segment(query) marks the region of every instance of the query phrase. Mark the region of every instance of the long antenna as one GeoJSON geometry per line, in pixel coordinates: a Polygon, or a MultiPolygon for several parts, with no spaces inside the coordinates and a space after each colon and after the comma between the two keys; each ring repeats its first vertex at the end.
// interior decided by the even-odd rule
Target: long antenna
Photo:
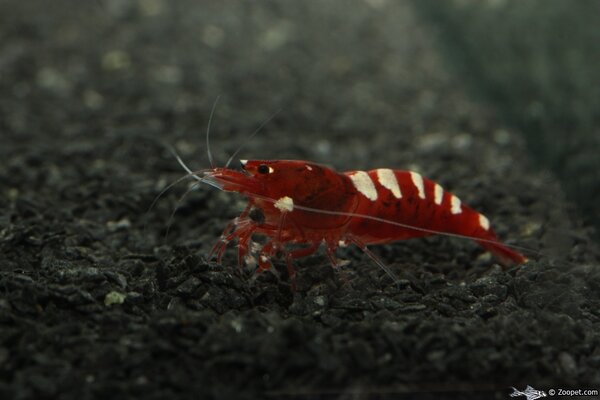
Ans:
{"type": "Polygon", "coordinates": [[[228,168],[230,164],[234,158],[245,146],[260,130],[278,114],[280,113],[282,109],[279,109],[264,121],[261,124],[248,138],[244,140],[244,141],[238,148],[231,156],[226,163],[224,168],[228,168]]]}
{"type": "Polygon", "coordinates": [[[218,95],[215,100],[211,111],[208,123],[206,135],[206,143],[208,158],[211,168],[215,169],[215,166],[212,154],[210,147],[210,143],[209,136],[212,120],[216,107],[217,104],[220,98],[220,95],[218,95]]]}

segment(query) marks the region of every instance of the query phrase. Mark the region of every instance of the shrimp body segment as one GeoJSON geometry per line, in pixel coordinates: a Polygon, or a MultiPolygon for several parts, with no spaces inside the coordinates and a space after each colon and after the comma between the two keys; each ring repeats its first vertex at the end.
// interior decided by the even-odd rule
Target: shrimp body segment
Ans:
{"type": "Polygon", "coordinates": [[[458,197],[415,172],[382,168],[366,171],[337,172],[325,166],[304,161],[286,160],[242,160],[242,172],[226,168],[216,168],[205,173],[203,179],[227,191],[237,192],[248,197],[248,206],[225,230],[212,251],[220,260],[228,243],[238,239],[238,261],[242,263],[254,258],[249,250],[252,235],[260,234],[269,238],[258,254],[259,269],[267,269],[271,267],[270,259],[278,253],[286,257],[289,271],[293,273],[292,260],[312,254],[323,242],[329,259],[336,266],[335,250],[341,245],[354,244],[365,250],[367,245],[380,244],[435,234],[446,234],[471,238],[488,250],[504,265],[520,264],[526,261],[525,257],[499,242],[486,217],[462,203],[458,197]]]}

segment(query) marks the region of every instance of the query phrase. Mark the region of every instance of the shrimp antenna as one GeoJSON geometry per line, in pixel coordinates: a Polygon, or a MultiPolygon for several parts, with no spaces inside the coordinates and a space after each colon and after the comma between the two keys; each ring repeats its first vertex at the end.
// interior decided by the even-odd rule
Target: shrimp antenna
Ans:
{"type": "MultiPolygon", "coordinates": [[[[169,218],[164,236],[164,241],[166,242],[168,236],[174,219],[176,213],[179,209],[179,207],[181,203],[185,198],[189,194],[194,190],[200,186],[201,182],[194,182],[177,201],[175,207],[172,212],[169,218]]],[[[190,175],[186,175],[186,177],[189,177],[190,175]]]]}
{"type": "Polygon", "coordinates": [[[244,141],[238,148],[231,156],[226,163],[224,168],[228,168],[230,164],[234,158],[246,145],[253,137],[257,135],[262,128],[276,116],[283,110],[281,108],[278,110],[266,119],[248,138],[244,140],[244,141]]]}
{"type": "MultiPolygon", "coordinates": [[[[209,171],[205,169],[193,171],[189,168],[177,153],[173,147],[167,144],[164,144],[168,149],[187,173],[187,174],[180,177],[160,191],[158,195],[153,200],[146,213],[146,217],[154,207],[159,199],[169,190],[181,182],[187,179],[192,178],[198,182],[205,183],[222,191],[222,186],[218,184],[218,183],[208,179],[200,177],[198,174],[209,171]]],[[[147,220],[144,224],[143,230],[145,233],[147,226],[147,220]]],[[[186,193],[196,188],[197,186],[195,186],[186,193]]],[[[167,233],[171,223],[169,220],[169,226],[167,229],[167,233]]],[[[179,204],[181,199],[176,203],[179,204]]],[[[194,184],[198,185],[198,183],[194,184]]]]}
{"type": "Polygon", "coordinates": [[[206,134],[206,143],[208,159],[212,169],[216,168],[215,167],[214,162],[212,154],[210,147],[210,143],[209,136],[212,120],[217,104],[220,98],[220,95],[218,95],[215,100],[213,104],[211,112],[209,118],[206,134]]]}
{"type": "Polygon", "coordinates": [[[180,165],[188,174],[186,177],[190,176],[195,178],[196,179],[200,178],[199,177],[195,175],[192,171],[185,163],[178,154],[172,146],[168,146],[169,150],[176,159],[180,165]]]}
{"type": "MultiPolygon", "coordinates": [[[[224,188],[217,182],[211,179],[203,178],[198,175],[200,173],[205,173],[210,170],[204,169],[198,170],[193,172],[185,163],[172,147],[169,146],[169,149],[180,165],[188,174],[181,178],[177,180],[174,184],[179,182],[184,179],[190,177],[200,182],[205,183],[220,190],[224,188]]],[[[172,183],[167,189],[174,185],[172,183]]]]}

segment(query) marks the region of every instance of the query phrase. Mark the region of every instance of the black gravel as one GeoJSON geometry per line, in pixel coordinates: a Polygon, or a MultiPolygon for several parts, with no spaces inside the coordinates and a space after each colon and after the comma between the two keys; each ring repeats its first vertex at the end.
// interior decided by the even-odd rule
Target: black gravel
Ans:
{"type": "Polygon", "coordinates": [[[409,3],[379,1],[289,2],[169,2],[160,0],[79,2],[59,1],[0,2],[0,399],[151,398],[492,398],[507,399],[512,386],[522,389],[528,384],[542,390],[563,387],[600,389],[600,250],[554,176],[538,170],[530,160],[522,136],[504,124],[495,110],[474,102],[446,66],[435,44],[435,29],[417,16],[409,3]],[[241,158],[295,158],[327,163],[341,170],[387,167],[415,169],[459,194],[464,201],[488,215],[499,235],[508,243],[533,249],[530,262],[519,269],[503,270],[475,244],[439,236],[372,248],[402,279],[398,285],[356,249],[339,252],[349,262],[342,275],[332,269],[322,254],[298,261],[297,291],[292,291],[283,266],[277,263],[278,275],[266,273],[254,278],[249,270],[237,268],[233,250],[220,266],[204,258],[224,227],[244,206],[241,197],[205,187],[178,201],[186,191],[185,183],[170,189],[147,211],[159,192],[184,173],[164,145],[172,145],[193,168],[207,168],[205,129],[212,105],[220,94],[210,135],[213,154],[220,165],[242,144],[241,158]],[[253,130],[278,109],[282,109],[257,137],[247,140],[253,130]]]}

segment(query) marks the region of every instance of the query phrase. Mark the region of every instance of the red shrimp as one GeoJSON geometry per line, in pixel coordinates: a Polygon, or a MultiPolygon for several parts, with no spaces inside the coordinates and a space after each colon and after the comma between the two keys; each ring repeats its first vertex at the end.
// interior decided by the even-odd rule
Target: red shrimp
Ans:
{"type": "Polygon", "coordinates": [[[238,240],[238,264],[254,259],[251,237],[255,234],[263,235],[269,239],[258,252],[258,271],[270,269],[273,256],[285,257],[291,280],[294,276],[293,260],[312,254],[324,243],[327,255],[334,267],[339,264],[334,252],[338,247],[353,244],[359,247],[396,280],[395,275],[367,249],[368,245],[387,243],[435,234],[442,234],[472,239],[488,250],[505,266],[521,264],[527,260],[524,256],[499,242],[486,217],[461,202],[457,196],[444,190],[440,185],[415,172],[382,168],[368,171],[351,171],[340,173],[328,167],[307,161],[285,160],[241,160],[242,171],[226,168],[215,168],[199,173],[193,173],[179,160],[184,167],[195,178],[225,191],[236,192],[246,196],[249,202],[242,214],[230,223],[211,252],[220,261],[227,246],[233,240],[238,240]]]}

